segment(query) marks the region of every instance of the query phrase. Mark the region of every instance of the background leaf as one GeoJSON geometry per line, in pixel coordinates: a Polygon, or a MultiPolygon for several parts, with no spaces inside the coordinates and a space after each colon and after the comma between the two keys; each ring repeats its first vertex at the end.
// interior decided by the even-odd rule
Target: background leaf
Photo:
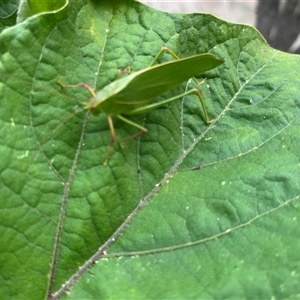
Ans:
{"type": "Polygon", "coordinates": [[[66,0],[61,0],[41,1],[31,0],[21,1],[18,11],[18,23],[19,23],[25,20],[31,16],[43,13],[51,12],[55,12],[55,11],[63,8],[69,2],[66,0]]]}
{"type": "Polygon", "coordinates": [[[7,27],[15,25],[16,23],[17,9],[19,4],[19,0],[2,0],[0,4],[0,32],[7,27]]]}
{"type": "MultiPolygon", "coordinates": [[[[295,298],[299,293],[299,189],[299,101],[297,68],[299,57],[271,49],[254,28],[224,22],[210,15],[194,14],[188,15],[162,13],[132,1],[81,1],[72,2],[61,11],[31,17],[18,25],[2,32],[0,36],[1,153],[0,218],[0,298],[39,299],[52,296],[57,298],[70,289],[68,298],[132,299],[167,298],[295,298]],[[57,83],[58,79],[67,84],[87,83],[98,90],[116,78],[117,70],[130,66],[133,71],[146,68],[164,44],[181,57],[210,52],[225,60],[222,66],[198,77],[205,80],[200,88],[207,105],[209,116],[216,119],[211,126],[205,126],[199,101],[193,96],[175,102],[169,106],[132,119],[149,129],[149,133],[140,139],[127,141],[125,150],[115,145],[108,167],[102,167],[110,137],[105,115],[94,117],[84,110],[74,115],[89,96],[86,91],[78,89],[62,89],[57,83]]],[[[115,121],[118,140],[135,133],[136,129],[115,121]]],[[[162,96],[167,99],[193,86],[190,81],[162,96]]]]}

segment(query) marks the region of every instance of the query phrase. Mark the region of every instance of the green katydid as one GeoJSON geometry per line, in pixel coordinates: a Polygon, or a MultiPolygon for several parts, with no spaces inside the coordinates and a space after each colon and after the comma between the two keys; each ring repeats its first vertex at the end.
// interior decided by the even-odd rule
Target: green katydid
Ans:
{"type": "MultiPolygon", "coordinates": [[[[106,114],[111,136],[110,149],[114,146],[116,136],[112,118],[113,115],[118,119],[140,130],[139,132],[124,139],[125,140],[141,136],[149,131],[146,128],[124,117],[146,113],[185,96],[192,94],[197,94],[203,109],[206,123],[210,123],[204,101],[198,89],[194,88],[184,93],[168,99],[150,104],[155,98],[186,81],[192,77],[198,85],[199,83],[194,76],[212,69],[223,63],[223,60],[218,59],[215,55],[208,53],[200,54],[181,59],[174,53],[169,48],[163,47],[156,56],[152,64],[148,67],[139,71],[123,76],[124,70],[122,76],[109,84],[96,93],[88,84],[64,85],[59,82],[62,87],[75,87],[86,88],[92,96],[85,104],[85,108],[88,108],[94,115],[98,115],[102,111],[106,114]],[[160,64],[154,65],[165,51],[173,56],[176,60],[160,64]]],[[[110,150],[108,151],[105,162],[106,163],[108,159],[110,150]]]]}

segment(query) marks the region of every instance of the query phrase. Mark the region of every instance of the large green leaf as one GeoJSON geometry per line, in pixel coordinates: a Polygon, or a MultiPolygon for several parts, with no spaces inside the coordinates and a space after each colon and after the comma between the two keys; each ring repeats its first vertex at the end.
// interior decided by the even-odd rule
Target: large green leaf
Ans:
{"type": "MultiPolygon", "coordinates": [[[[300,260],[299,191],[300,163],[298,68],[300,57],[271,49],[253,28],[224,22],[209,15],[196,14],[188,15],[159,12],[133,1],[78,1],[71,2],[64,10],[32,16],[17,26],[4,30],[0,36],[1,153],[0,216],[0,299],[40,299],[50,297],[59,298],[65,291],[71,299],[128,299],[295,298],[300,294],[299,276],[300,260]],[[107,167],[102,166],[110,141],[109,129],[105,115],[94,117],[84,110],[74,115],[89,96],[84,89],[62,89],[57,83],[57,79],[68,84],[86,83],[98,90],[116,78],[118,69],[129,67],[134,71],[146,68],[164,44],[181,57],[210,52],[225,60],[223,65],[199,77],[206,80],[200,87],[210,118],[215,118],[212,126],[205,125],[200,103],[194,95],[131,120],[147,127],[150,133],[138,139],[127,141],[124,149],[115,144],[107,167]]],[[[115,120],[118,140],[135,133],[137,129],[115,120]]],[[[185,83],[164,95],[160,99],[172,97],[191,87],[193,83],[185,83]]]]}

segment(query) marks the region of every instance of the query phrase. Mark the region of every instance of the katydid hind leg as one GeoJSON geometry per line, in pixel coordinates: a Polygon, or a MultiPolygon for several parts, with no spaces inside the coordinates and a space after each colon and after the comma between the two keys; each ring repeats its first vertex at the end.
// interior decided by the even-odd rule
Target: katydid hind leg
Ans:
{"type": "Polygon", "coordinates": [[[168,99],[160,102],[144,106],[131,111],[129,115],[135,115],[147,113],[151,111],[161,107],[174,101],[189,95],[194,94],[197,96],[200,102],[203,109],[205,120],[207,124],[210,124],[212,121],[209,120],[206,107],[203,99],[200,92],[197,88],[194,88],[184,93],[168,99]]]}
{"type": "Polygon", "coordinates": [[[150,66],[152,66],[156,64],[158,60],[159,60],[164,53],[167,53],[171,55],[174,59],[179,60],[179,58],[173,51],[166,47],[162,47],[155,57],[153,61],[150,66]]]}

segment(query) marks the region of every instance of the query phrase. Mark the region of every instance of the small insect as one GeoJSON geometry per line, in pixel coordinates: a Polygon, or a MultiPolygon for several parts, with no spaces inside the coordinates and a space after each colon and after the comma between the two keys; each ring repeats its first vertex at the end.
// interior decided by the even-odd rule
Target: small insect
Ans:
{"type": "Polygon", "coordinates": [[[121,140],[122,141],[141,136],[149,131],[144,127],[124,117],[146,113],[188,95],[193,94],[197,95],[203,108],[206,124],[210,123],[204,101],[198,89],[194,88],[174,97],[158,102],[152,103],[155,98],[177,86],[191,78],[198,84],[199,83],[194,76],[212,69],[222,64],[225,61],[218,59],[215,55],[208,53],[200,54],[181,59],[172,51],[168,47],[163,47],[158,53],[149,67],[136,72],[131,73],[123,70],[119,71],[119,78],[107,85],[98,92],[96,92],[89,85],[82,83],[75,85],[65,85],[58,82],[64,88],[73,87],[86,88],[92,96],[84,105],[84,108],[89,109],[93,115],[97,115],[103,112],[106,114],[110,131],[111,139],[104,164],[106,165],[109,157],[110,152],[116,140],[116,135],[113,123],[112,116],[138,129],[137,133],[121,140]],[[165,52],[170,54],[176,60],[155,65],[159,59],[165,52]]]}

